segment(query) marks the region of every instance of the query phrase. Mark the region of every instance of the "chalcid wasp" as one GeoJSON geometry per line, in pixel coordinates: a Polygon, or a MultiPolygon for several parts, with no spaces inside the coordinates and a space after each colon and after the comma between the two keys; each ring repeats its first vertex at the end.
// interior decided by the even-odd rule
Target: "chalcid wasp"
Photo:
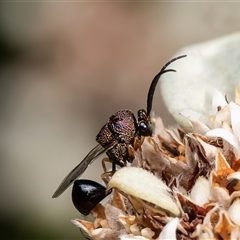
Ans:
{"type": "Polygon", "coordinates": [[[137,120],[131,110],[121,110],[112,115],[101,129],[96,138],[98,145],[91,150],[88,154],[63,180],[55,192],[52,197],[55,198],[59,196],[74,182],[72,193],[73,204],[81,214],[88,215],[93,208],[108,194],[105,187],[93,181],[83,179],[75,180],[83,174],[89,165],[105,152],[112,164],[112,173],[114,173],[116,164],[121,167],[125,166],[127,162],[132,162],[134,158],[134,150],[137,150],[143,142],[145,136],[152,136],[153,130],[150,115],[154,92],[158,81],[161,75],[167,72],[177,72],[173,69],[166,69],[171,63],[179,59],[186,57],[186,55],[181,55],[167,62],[160,71],[153,79],[150,86],[147,97],[147,109],[139,109],[137,115],[137,120]]]}

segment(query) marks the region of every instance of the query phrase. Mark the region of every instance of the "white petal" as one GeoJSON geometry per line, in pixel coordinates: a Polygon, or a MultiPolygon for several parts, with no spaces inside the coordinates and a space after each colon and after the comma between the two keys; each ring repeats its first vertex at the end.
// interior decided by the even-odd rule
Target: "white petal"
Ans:
{"type": "Polygon", "coordinates": [[[240,180],[240,172],[235,172],[233,173],[232,173],[227,176],[227,180],[238,179],[240,180]]]}
{"type": "Polygon", "coordinates": [[[186,117],[190,123],[192,127],[192,131],[197,133],[202,134],[204,135],[206,132],[210,130],[209,127],[206,126],[205,122],[207,122],[207,119],[204,119],[204,116],[201,114],[193,110],[186,109],[186,110],[181,111],[181,115],[186,117]]]}
{"type": "Polygon", "coordinates": [[[212,239],[210,236],[209,232],[205,232],[201,234],[199,238],[199,240],[207,240],[212,239]]]}
{"type": "Polygon", "coordinates": [[[200,206],[202,206],[209,201],[210,197],[210,185],[209,180],[201,176],[196,180],[196,181],[191,191],[190,196],[189,196],[191,200],[195,203],[200,206]],[[202,194],[199,194],[200,193],[202,194]]]}
{"type": "Polygon", "coordinates": [[[219,187],[215,186],[217,187],[212,187],[211,192],[211,200],[215,201],[216,202],[220,205],[224,206],[228,206],[229,202],[230,204],[230,199],[229,195],[227,191],[221,187],[219,187]]]}
{"type": "Polygon", "coordinates": [[[240,58],[240,50],[239,46],[240,38],[240,32],[227,36],[187,47],[176,53],[175,56],[178,56],[182,54],[188,54],[188,56],[175,62],[170,68],[174,69],[178,72],[163,75],[160,83],[162,95],[168,109],[177,121],[184,121],[178,114],[184,109],[192,109],[207,114],[212,107],[212,97],[213,89],[217,89],[225,95],[229,101],[233,101],[235,87],[239,85],[240,68],[237,63],[240,58]]]}
{"type": "Polygon", "coordinates": [[[177,218],[172,219],[171,221],[167,223],[161,232],[159,236],[156,240],[167,240],[172,239],[172,240],[176,239],[176,233],[177,227],[179,223],[179,218],[175,217],[177,218]]]}
{"type": "Polygon", "coordinates": [[[149,228],[143,228],[141,231],[141,235],[148,239],[152,239],[152,237],[156,234],[149,228]]]}
{"type": "Polygon", "coordinates": [[[239,226],[240,226],[240,200],[238,197],[232,204],[229,208],[228,211],[228,215],[233,222],[239,226]]]}
{"type": "Polygon", "coordinates": [[[234,134],[240,143],[240,106],[238,106],[238,105],[234,103],[230,103],[229,106],[230,104],[231,119],[232,127],[234,134]]]}
{"type": "Polygon", "coordinates": [[[231,129],[230,124],[231,126],[230,113],[230,109],[229,105],[226,106],[221,109],[221,110],[216,113],[216,115],[211,117],[210,119],[212,119],[210,128],[226,128],[225,125],[228,125],[227,129],[231,129]]]}
{"type": "Polygon", "coordinates": [[[201,121],[197,120],[194,119],[189,117],[188,120],[189,118],[190,123],[191,123],[193,128],[192,132],[197,133],[204,135],[210,130],[209,127],[208,127],[203,123],[201,121]]]}
{"type": "Polygon", "coordinates": [[[183,110],[179,113],[188,118],[190,117],[196,119],[201,119],[199,118],[203,115],[202,114],[198,112],[191,109],[185,109],[183,110]]]}
{"type": "Polygon", "coordinates": [[[219,107],[224,108],[227,104],[226,100],[222,93],[216,89],[215,89],[213,93],[212,104],[213,115],[214,114],[216,114],[218,110],[219,107]]]}
{"type": "Polygon", "coordinates": [[[220,137],[222,138],[231,144],[234,148],[239,149],[238,141],[236,137],[233,134],[226,130],[221,128],[215,128],[217,129],[213,129],[207,132],[205,136],[210,137],[220,137]]]}
{"type": "Polygon", "coordinates": [[[239,240],[240,238],[240,227],[238,226],[237,226],[232,230],[231,234],[231,238],[229,239],[239,240]]]}
{"type": "Polygon", "coordinates": [[[131,167],[125,167],[121,169],[114,173],[114,174],[110,181],[109,180],[108,188],[116,188],[134,197],[142,199],[146,201],[154,204],[172,213],[173,215],[178,216],[180,215],[180,211],[178,205],[173,199],[172,193],[171,189],[166,186],[166,184],[151,173],[141,168],[131,167]]]}
{"type": "Polygon", "coordinates": [[[214,239],[214,236],[212,230],[211,223],[209,228],[207,225],[203,224],[198,224],[196,228],[196,230],[195,235],[199,237],[196,239],[201,240],[205,240],[214,239]]]}
{"type": "Polygon", "coordinates": [[[123,240],[149,240],[147,238],[140,236],[121,236],[120,239],[123,240]]]}

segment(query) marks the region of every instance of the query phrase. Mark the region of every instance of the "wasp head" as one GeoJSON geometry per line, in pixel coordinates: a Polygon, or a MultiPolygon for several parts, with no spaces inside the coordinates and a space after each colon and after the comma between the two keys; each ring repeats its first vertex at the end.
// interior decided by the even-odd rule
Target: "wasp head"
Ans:
{"type": "Polygon", "coordinates": [[[141,109],[139,110],[138,111],[138,131],[140,136],[152,136],[153,130],[151,119],[149,115],[147,114],[146,110],[142,109],[141,109]]]}

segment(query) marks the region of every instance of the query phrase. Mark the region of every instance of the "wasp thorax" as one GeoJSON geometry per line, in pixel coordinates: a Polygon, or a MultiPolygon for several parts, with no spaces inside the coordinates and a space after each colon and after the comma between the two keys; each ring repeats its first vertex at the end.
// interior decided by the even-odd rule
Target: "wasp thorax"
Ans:
{"type": "Polygon", "coordinates": [[[133,161],[129,155],[128,150],[128,146],[132,144],[137,134],[137,124],[136,119],[132,111],[128,110],[122,110],[117,112],[109,118],[106,124],[102,128],[96,137],[96,141],[104,147],[110,145],[114,146],[105,152],[112,161],[121,166],[125,165],[127,161],[133,161]]]}
{"type": "Polygon", "coordinates": [[[137,125],[135,117],[132,111],[128,110],[122,110],[117,112],[109,118],[107,122],[102,128],[96,137],[96,141],[103,146],[107,145],[113,142],[115,140],[117,144],[123,142],[127,144],[130,144],[135,136],[136,132],[136,127],[137,125]]]}

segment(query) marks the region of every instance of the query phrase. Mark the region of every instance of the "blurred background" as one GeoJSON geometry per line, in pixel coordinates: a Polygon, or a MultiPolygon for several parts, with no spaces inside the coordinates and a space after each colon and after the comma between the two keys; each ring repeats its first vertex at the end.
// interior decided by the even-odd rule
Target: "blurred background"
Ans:
{"type": "MultiPolygon", "coordinates": [[[[0,125],[0,180],[1,199],[0,212],[0,239],[81,239],[80,231],[69,221],[80,216],[71,203],[71,187],[58,199],[52,199],[51,196],[67,173],[96,145],[95,136],[109,117],[118,110],[129,108],[136,113],[138,109],[146,107],[146,97],[150,82],[163,65],[180,49],[185,46],[229,34],[240,30],[239,3],[210,2],[206,3],[186,3],[176,2],[153,2],[133,2],[4,2],[0,2],[0,106],[1,110],[0,125]]],[[[154,100],[153,109],[156,115],[160,115],[166,125],[173,124],[173,120],[162,103],[158,88],[154,100]]],[[[99,181],[102,170],[99,158],[86,172],[83,177],[99,181]]]]}

